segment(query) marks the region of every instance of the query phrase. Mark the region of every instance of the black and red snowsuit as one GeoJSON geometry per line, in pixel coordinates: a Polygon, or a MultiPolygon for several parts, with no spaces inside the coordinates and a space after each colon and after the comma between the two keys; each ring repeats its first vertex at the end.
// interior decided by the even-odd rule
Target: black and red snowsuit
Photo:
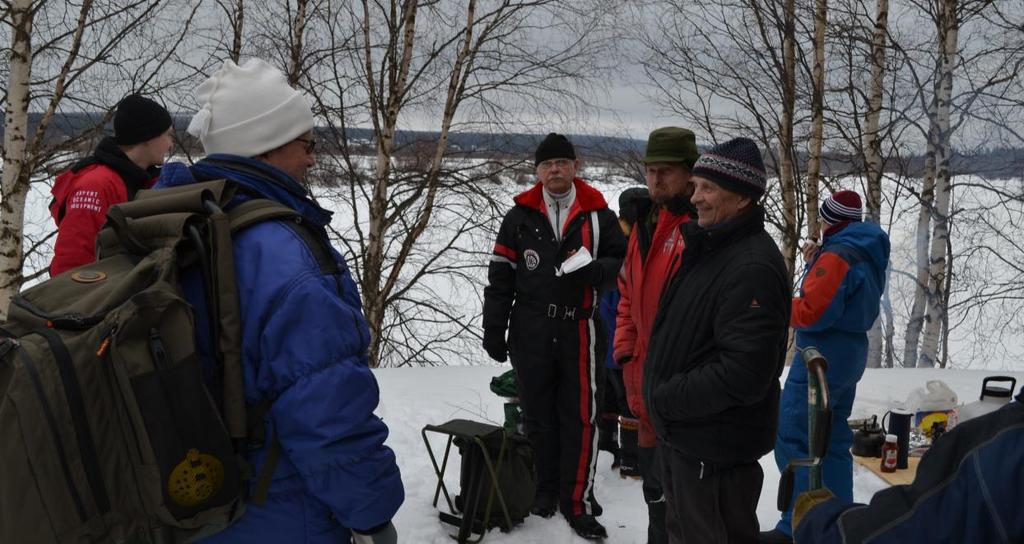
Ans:
{"type": "Polygon", "coordinates": [[[528,435],[535,449],[538,478],[537,497],[556,498],[563,513],[570,516],[601,514],[593,493],[598,438],[595,425],[597,411],[596,390],[606,342],[604,331],[595,328],[594,315],[601,292],[614,287],[627,244],[613,213],[601,193],[580,179],[573,180],[576,194],[559,241],[547,216],[541,183],[515,197],[515,206],[504,216],[489,267],[489,284],[484,291],[483,324],[486,332],[508,331],[508,351],[519,380],[520,399],[528,435]],[[594,265],[576,274],[559,277],[554,273],[571,252],[587,248],[595,259],[594,265]]]}

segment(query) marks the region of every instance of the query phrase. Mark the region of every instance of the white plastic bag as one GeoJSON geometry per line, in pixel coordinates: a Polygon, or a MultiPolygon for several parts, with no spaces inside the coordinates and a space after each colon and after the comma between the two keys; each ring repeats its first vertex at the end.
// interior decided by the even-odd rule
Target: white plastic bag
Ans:
{"type": "Polygon", "coordinates": [[[586,247],[582,247],[563,262],[561,266],[556,271],[556,276],[560,276],[571,273],[584,267],[593,261],[593,257],[586,247]]]}
{"type": "Polygon", "coordinates": [[[908,397],[906,405],[911,411],[922,412],[929,412],[946,411],[951,410],[957,406],[958,398],[956,393],[946,384],[940,380],[931,380],[926,383],[926,387],[914,389],[908,397]]]}

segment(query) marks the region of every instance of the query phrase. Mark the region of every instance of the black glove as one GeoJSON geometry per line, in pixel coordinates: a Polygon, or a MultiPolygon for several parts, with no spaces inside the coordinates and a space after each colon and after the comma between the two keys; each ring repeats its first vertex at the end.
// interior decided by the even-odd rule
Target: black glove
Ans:
{"type": "Polygon", "coordinates": [[[484,330],[483,342],[483,346],[485,350],[492,359],[503,364],[507,359],[508,349],[505,337],[505,330],[498,328],[489,328],[484,330]]]}
{"type": "Polygon", "coordinates": [[[369,534],[353,530],[353,542],[356,544],[397,544],[398,540],[397,535],[397,531],[392,523],[390,522],[371,530],[369,534]]]}

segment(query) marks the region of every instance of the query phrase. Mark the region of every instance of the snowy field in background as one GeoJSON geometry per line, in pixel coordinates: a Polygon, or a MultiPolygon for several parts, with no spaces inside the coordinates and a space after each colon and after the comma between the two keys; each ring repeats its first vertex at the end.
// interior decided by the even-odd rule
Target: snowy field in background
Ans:
{"type": "MultiPolygon", "coordinates": [[[[950,337],[950,367],[995,370],[1024,369],[1024,325],[1017,300],[995,300],[973,314],[970,322],[954,322],[950,337]]],[[[903,198],[897,203],[895,212],[882,217],[884,223],[892,222],[892,259],[894,270],[913,270],[916,215],[913,199],[903,198]]],[[[439,297],[454,303],[464,316],[479,316],[482,303],[481,292],[463,278],[453,283],[440,276],[427,276],[416,296],[439,297]]],[[[32,185],[26,212],[26,248],[31,247],[54,230],[47,208],[50,198],[48,180],[32,185]]],[[[976,253],[973,271],[963,273],[971,279],[970,292],[995,287],[1015,273],[1011,267],[989,255],[976,253]]],[[[894,271],[890,278],[893,305],[897,315],[894,350],[902,358],[906,320],[913,294],[913,285],[906,275],[894,271]]],[[[351,211],[343,196],[348,190],[319,188],[314,191],[322,205],[336,212],[331,225],[344,235],[349,237],[354,226],[351,211]]],[[[1009,246],[1017,237],[1001,240],[979,234],[971,220],[956,225],[952,237],[954,246],[963,250],[985,244],[1004,250],[1013,257],[1019,250],[1009,246]]],[[[480,252],[479,268],[469,272],[479,284],[486,283],[486,261],[494,240],[483,230],[475,230],[456,245],[460,248],[480,252]]],[[[604,194],[611,208],[617,210],[618,194],[634,185],[609,180],[609,172],[603,167],[585,168],[582,175],[604,194]]],[[[430,361],[431,364],[477,364],[489,361],[476,338],[464,334],[451,345],[462,356],[461,360],[430,361]]],[[[420,241],[442,248],[453,226],[459,224],[463,217],[439,212],[420,241]]],[[[41,244],[41,251],[25,264],[25,274],[47,267],[51,257],[53,237],[41,244]]],[[[980,199],[965,194],[958,195],[958,204],[977,212],[992,207],[992,213],[1001,213],[1001,206],[992,206],[991,195],[980,199]]],[[[493,186],[494,196],[511,204],[511,196],[528,187],[509,182],[493,186]]],[[[958,292],[953,294],[952,304],[964,304],[964,299],[975,293],[958,292]]],[[[367,218],[365,202],[358,206],[364,229],[367,218]]],[[[860,188],[858,183],[851,179],[842,181],[843,186],[860,188]]],[[[1021,227],[1007,224],[1008,233],[1021,227]]],[[[436,323],[428,326],[443,330],[443,325],[436,323]]]]}
{"type": "MultiPolygon", "coordinates": [[[[510,368],[506,366],[491,366],[383,369],[374,371],[380,383],[382,401],[378,413],[391,428],[388,444],[396,451],[406,491],[406,500],[395,520],[401,541],[416,544],[444,544],[452,542],[448,530],[451,526],[441,524],[431,502],[437,481],[420,433],[426,424],[440,424],[456,418],[489,422],[500,425],[503,417],[502,400],[489,391],[490,379],[510,368]]],[[[860,384],[853,412],[855,418],[882,415],[891,401],[903,401],[914,388],[924,386],[928,379],[941,379],[957,393],[961,403],[976,401],[980,392],[982,378],[993,373],[972,370],[887,369],[867,371],[860,384]]],[[[601,451],[598,462],[595,493],[605,512],[600,519],[610,532],[607,542],[617,544],[646,543],[646,508],[643,502],[640,481],[620,479],[617,472],[610,469],[611,456],[601,451]]],[[[496,529],[489,532],[484,541],[493,544],[554,544],[587,542],[575,536],[561,515],[547,520],[531,515],[511,533],[505,534],[496,529]]],[[[764,484],[758,508],[758,515],[762,528],[772,529],[779,516],[775,508],[779,474],[772,455],[768,454],[760,460],[764,473],[764,484]]],[[[856,500],[865,501],[887,484],[867,470],[855,465],[854,490],[856,500]]],[[[458,455],[454,452],[446,474],[446,485],[453,494],[458,492],[458,455]]],[[[443,436],[430,434],[435,455],[443,454],[443,436]]],[[[1024,381],[1024,372],[1008,373],[1018,379],[1018,390],[1024,381]]],[[[442,496],[438,506],[446,507],[442,496]]]]}

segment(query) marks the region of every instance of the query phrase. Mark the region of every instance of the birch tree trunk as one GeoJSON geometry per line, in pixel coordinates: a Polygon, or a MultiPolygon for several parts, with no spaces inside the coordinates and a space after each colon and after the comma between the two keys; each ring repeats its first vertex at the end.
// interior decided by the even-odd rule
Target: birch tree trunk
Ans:
{"type": "Polygon", "coordinates": [[[19,291],[22,283],[24,216],[25,203],[29,188],[30,171],[27,167],[28,119],[32,57],[31,37],[33,21],[32,0],[14,0],[9,7],[12,35],[4,126],[3,173],[0,182],[0,318],[5,319],[11,298],[19,291]]]}
{"type": "Polygon", "coordinates": [[[304,65],[303,58],[303,44],[306,26],[308,17],[307,13],[308,9],[308,0],[296,0],[296,13],[290,29],[289,58],[287,76],[288,81],[292,86],[296,86],[302,74],[302,70],[304,65]]]}
{"type": "Polygon", "coordinates": [[[783,67],[782,74],[783,108],[780,131],[779,174],[782,191],[784,224],[783,241],[783,255],[791,277],[795,269],[798,250],[799,228],[797,221],[797,197],[794,160],[794,127],[796,96],[796,65],[795,0],[785,0],[784,14],[783,67]]]}
{"type": "MultiPolygon", "coordinates": [[[[383,291],[381,282],[385,257],[388,193],[396,127],[412,59],[416,36],[415,27],[418,0],[414,0],[404,3],[400,27],[391,34],[391,41],[385,54],[388,60],[386,73],[378,73],[373,62],[373,41],[370,30],[371,10],[367,0],[363,0],[363,27],[365,74],[377,144],[372,198],[369,207],[369,227],[362,287],[365,311],[372,338],[368,350],[370,366],[379,366],[383,338],[381,334],[387,297],[383,291]],[[402,33],[401,49],[398,43],[398,32],[402,33]]],[[[392,22],[400,19],[397,2],[391,1],[390,13],[392,22]]]]}
{"type": "Polygon", "coordinates": [[[817,220],[819,208],[819,183],[823,142],[824,106],[824,90],[825,36],[827,21],[827,0],[816,0],[814,35],[814,62],[812,70],[812,100],[811,105],[812,119],[808,165],[805,186],[805,205],[809,236],[813,239],[821,239],[820,226],[817,220]]]}
{"type": "Polygon", "coordinates": [[[920,352],[917,367],[935,367],[938,361],[938,351],[944,317],[947,286],[947,254],[949,243],[949,223],[951,174],[949,169],[950,153],[952,74],[956,62],[958,37],[957,0],[937,0],[937,17],[939,70],[935,93],[934,139],[935,159],[935,197],[931,212],[933,228],[930,244],[923,330],[920,352]]]}
{"type": "Polygon", "coordinates": [[[927,294],[926,299],[927,304],[918,367],[935,367],[938,360],[938,350],[945,307],[947,253],[949,241],[949,220],[951,184],[950,161],[951,103],[953,80],[953,72],[957,59],[958,29],[957,0],[938,0],[938,45],[940,66],[939,77],[936,88],[936,114],[935,147],[936,151],[935,204],[932,209],[932,218],[934,229],[931,241],[927,294]]]}
{"type": "Polygon", "coordinates": [[[888,0],[877,0],[876,15],[871,52],[871,80],[864,134],[866,140],[863,145],[865,150],[867,177],[867,206],[869,219],[877,224],[880,220],[883,169],[881,153],[881,137],[879,132],[884,86],[888,24],[888,0]]]}
{"type": "MultiPolygon", "coordinates": [[[[863,145],[865,151],[867,180],[867,202],[868,220],[880,225],[883,168],[881,153],[881,139],[879,131],[884,85],[886,50],[886,38],[888,30],[888,0],[877,0],[876,13],[871,52],[871,80],[865,126],[865,141],[863,145]]],[[[891,342],[893,329],[891,304],[885,313],[886,333],[883,338],[882,316],[877,319],[868,333],[869,345],[867,368],[880,368],[883,363],[883,348],[889,354],[893,353],[891,344],[886,350],[886,341],[891,342]]],[[[889,279],[890,269],[887,269],[884,299],[888,299],[889,279]]],[[[892,364],[890,356],[888,366],[892,364]]]]}
{"type": "Polygon", "coordinates": [[[918,347],[925,317],[925,313],[929,267],[928,262],[931,233],[931,212],[934,202],[936,171],[936,159],[935,134],[937,130],[935,118],[936,112],[936,97],[933,96],[928,113],[930,126],[926,151],[925,172],[919,197],[920,205],[916,229],[915,244],[916,258],[915,289],[906,331],[903,361],[905,367],[915,367],[918,359],[918,347]]]}
{"type": "Polygon", "coordinates": [[[226,16],[230,25],[231,33],[231,42],[228,46],[227,52],[229,59],[238,64],[241,56],[243,32],[244,28],[245,12],[244,0],[217,0],[217,3],[226,16]]]}

